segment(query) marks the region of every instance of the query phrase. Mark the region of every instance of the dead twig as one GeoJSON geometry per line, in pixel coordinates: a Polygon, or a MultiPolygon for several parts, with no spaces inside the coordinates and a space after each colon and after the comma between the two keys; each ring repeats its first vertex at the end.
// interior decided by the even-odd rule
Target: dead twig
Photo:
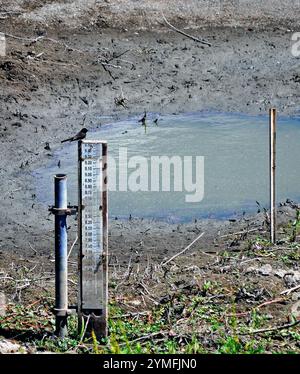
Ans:
{"type": "Polygon", "coordinates": [[[166,18],[162,12],[162,16],[166,24],[172,29],[178,33],[195,41],[209,46],[211,47],[211,43],[210,43],[206,41],[190,35],[181,30],[178,29],[169,22],[166,18]]]}
{"type": "Polygon", "coordinates": [[[126,103],[128,101],[126,97],[125,97],[123,92],[122,87],[120,87],[121,91],[121,95],[120,96],[115,98],[114,100],[116,105],[119,106],[121,106],[125,108],[125,109],[127,108],[126,103]]]}
{"type": "Polygon", "coordinates": [[[168,332],[161,331],[159,332],[151,333],[147,335],[143,336],[125,343],[118,344],[121,346],[125,345],[129,343],[130,344],[145,340],[147,340],[151,338],[153,338],[157,336],[161,335],[165,336],[164,335],[168,334],[168,332]]]}
{"type": "Polygon", "coordinates": [[[116,78],[114,76],[104,63],[100,62],[101,64],[101,65],[105,71],[106,72],[108,73],[110,77],[114,80],[116,80],[116,78]]]}
{"type": "Polygon", "coordinates": [[[283,291],[279,294],[281,295],[285,295],[284,294],[288,295],[292,292],[300,288],[300,285],[298,285],[296,286],[291,288],[283,291]]]}
{"type": "Polygon", "coordinates": [[[45,36],[39,36],[36,38],[29,38],[21,37],[10,34],[5,33],[5,36],[11,38],[18,40],[21,40],[26,42],[35,43],[40,40],[45,38],[43,37],[45,36]]]}
{"type": "Polygon", "coordinates": [[[186,247],[181,251],[173,256],[169,259],[167,261],[163,261],[160,265],[165,265],[167,264],[176,258],[184,253],[196,242],[204,235],[204,232],[203,232],[195,239],[186,247]]]}
{"type": "Polygon", "coordinates": [[[224,238],[232,236],[239,235],[248,234],[252,232],[260,230],[258,229],[260,228],[255,228],[253,229],[240,231],[238,232],[228,234],[220,236],[220,238],[224,238]]]}
{"type": "Polygon", "coordinates": [[[147,288],[145,284],[142,281],[138,284],[145,290],[146,294],[144,294],[141,290],[142,295],[143,295],[153,302],[155,305],[159,305],[159,302],[155,300],[155,299],[151,297],[151,293],[150,292],[147,288]]]}
{"type": "Polygon", "coordinates": [[[252,331],[250,331],[246,333],[241,333],[238,335],[250,335],[263,333],[268,332],[277,331],[287,329],[296,326],[300,324],[300,320],[298,320],[291,323],[285,324],[281,326],[271,327],[273,328],[260,329],[252,331]]]}
{"type": "Polygon", "coordinates": [[[120,57],[124,55],[130,51],[132,50],[127,50],[115,56],[113,55],[114,56],[110,58],[106,61],[109,62],[110,62],[115,59],[119,59],[120,57]]]}
{"type": "Polygon", "coordinates": [[[29,245],[32,250],[35,254],[37,254],[37,250],[32,246],[30,242],[28,242],[29,245]]]}
{"type": "Polygon", "coordinates": [[[122,318],[132,317],[145,316],[149,315],[150,311],[145,311],[141,312],[132,312],[118,316],[112,316],[109,318],[114,319],[124,319],[122,318]]]}
{"type": "Polygon", "coordinates": [[[103,65],[101,66],[106,66],[118,69],[122,69],[123,68],[119,65],[116,65],[105,62],[101,62],[103,61],[99,62],[103,65]]]}
{"type": "Polygon", "coordinates": [[[285,298],[276,298],[276,299],[268,301],[265,302],[261,304],[254,308],[260,308],[264,306],[276,303],[278,303],[282,302],[286,300],[285,298]]]}
{"type": "Polygon", "coordinates": [[[77,49],[59,40],[44,36],[39,36],[35,38],[30,38],[22,37],[10,34],[5,33],[5,36],[9,38],[13,38],[14,39],[19,40],[30,43],[31,44],[37,43],[39,41],[48,41],[52,43],[61,45],[66,49],[69,51],[77,52],[81,54],[86,54],[87,52],[83,50],[77,49]]]}
{"type": "Polygon", "coordinates": [[[131,254],[128,265],[127,270],[124,275],[124,279],[115,287],[115,291],[117,291],[118,288],[127,281],[128,281],[131,275],[133,270],[133,266],[131,265],[132,261],[132,256],[131,254]]]}
{"type": "Polygon", "coordinates": [[[76,243],[78,239],[78,237],[77,235],[72,245],[71,246],[71,247],[67,256],[67,258],[68,260],[76,243]]]}
{"type": "Polygon", "coordinates": [[[248,310],[247,312],[233,313],[226,314],[223,316],[228,317],[232,317],[236,318],[243,317],[247,317],[250,313],[248,310]]]}

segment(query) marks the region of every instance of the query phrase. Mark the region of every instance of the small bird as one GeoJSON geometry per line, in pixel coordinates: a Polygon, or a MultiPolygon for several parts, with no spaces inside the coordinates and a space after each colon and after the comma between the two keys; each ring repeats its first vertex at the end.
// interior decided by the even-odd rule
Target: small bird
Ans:
{"type": "Polygon", "coordinates": [[[61,141],[61,143],[63,143],[69,141],[69,142],[81,140],[85,138],[88,131],[86,128],[83,128],[82,130],[78,132],[75,136],[72,137],[61,141]]]}

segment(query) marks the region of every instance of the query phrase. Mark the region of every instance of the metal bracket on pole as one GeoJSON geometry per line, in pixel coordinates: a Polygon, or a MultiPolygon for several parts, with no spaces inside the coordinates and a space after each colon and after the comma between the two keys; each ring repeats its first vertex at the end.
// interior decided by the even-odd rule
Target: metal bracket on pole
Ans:
{"type": "Polygon", "coordinates": [[[52,206],[48,209],[52,214],[57,215],[76,215],[78,211],[78,207],[76,206],[67,206],[67,208],[57,208],[53,206],[52,206]]]}

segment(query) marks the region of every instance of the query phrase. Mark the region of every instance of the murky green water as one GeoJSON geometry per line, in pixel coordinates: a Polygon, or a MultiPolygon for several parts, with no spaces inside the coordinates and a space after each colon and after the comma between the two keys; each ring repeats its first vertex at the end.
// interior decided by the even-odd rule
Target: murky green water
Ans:
{"type": "MultiPolygon", "coordinates": [[[[143,127],[137,122],[138,118],[103,126],[99,131],[89,132],[88,138],[108,140],[110,154],[118,161],[119,147],[127,147],[129,156],[143,156],[149,159],[153,155],[180,156],[204,156],[204,197],[202,201],[188,204],[185,200],[186,191],[178,192],[109,192],[109,213],[111,217],[128,218],[130,214],[137,217],[152,217],[166,219],[173,221],[186,221],[204,217],[221,218],[240,215],[244,212],[253,212],[257,209],[256,200],[264,206],[268,206],[268,152],[269,148],[268,137],[268,118],[234,114],[202,113],[201,114],[173,115],[161,117],[157,127],[150,118],[146,133],[143,127]]],[[[300,118],[279,118],[277,138],[277,200],[281,201],[287,198],[297,199],[300,195],[300,165],[299,161],[300,129],[300,118]]],[[[65,144],[54,156],[47,166],[35,172],[38,199],[46,204],[53,205],[53,175],[57,173],[68,173],[68,191],[70,204],[77,204],[77,144],[65,144]],[[61,169],[56,165],[61,159],[61,169]]]]}

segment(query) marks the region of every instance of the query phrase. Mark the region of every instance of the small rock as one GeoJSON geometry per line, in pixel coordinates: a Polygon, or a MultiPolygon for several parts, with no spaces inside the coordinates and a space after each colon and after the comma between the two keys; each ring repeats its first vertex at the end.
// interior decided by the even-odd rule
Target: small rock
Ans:
{"type": "Polygon", "coordinates": [[[262,276],[267,276],[271,275],[272,271],[273,270],[271,265],[269,264],[265,264],[267,265],[264,265],[257,270],[259,274],[264,275],[262,276]]]}
{"type": "Polygon", "coordinates": [[[292,301],[295,301],[300,300],[300,292],[296,292],[292,294],[292,301]]]}
{"type": "Polygon", "coordinates": [[[291,312],[292,316],[298,320],[300,319],[300,301],[297,301],[297,302],[293,304],[291,308],[291,312]]]}
{"type": "Polygon", "coordinates": [[[13,343],[7,340],[3,339],[4,340],[0,340],[0,354],[4,354],[15,353],[19,351],[21,346],[19,344],[13,343]]]}
{"type": "Polygon", "coordinates": [[[258,269],[252,266],[251,266],[247,268],[245,272],[248,273],[256,273],[257,270],[258,269]]]}
{"type": "Polygon", "coordinates": [[[270,320],[274,318],[272,314],[266,314],[265,317],[266,319],[270,320]]]}
{"type": "Polygon", "coordinates": [[[284,277],[287,273],[287,271],[282,269],[278,269],[274,274],[276,274],[274,275],[280,278],[284,278],[284,277]]]}
{"type": "Polygon", "coordinates": [[[0,292],[0,316],[5,316],[6,312],[6,298],[4,293],[0,292]]]}
{"type": "Polygon", "coordinates": [[[300,282],[300,272],[298,271],[290,271],[289,273],[288,271],[284,277],[284,281],[287,287],[292,287],[297,286],[300,282]]]}

